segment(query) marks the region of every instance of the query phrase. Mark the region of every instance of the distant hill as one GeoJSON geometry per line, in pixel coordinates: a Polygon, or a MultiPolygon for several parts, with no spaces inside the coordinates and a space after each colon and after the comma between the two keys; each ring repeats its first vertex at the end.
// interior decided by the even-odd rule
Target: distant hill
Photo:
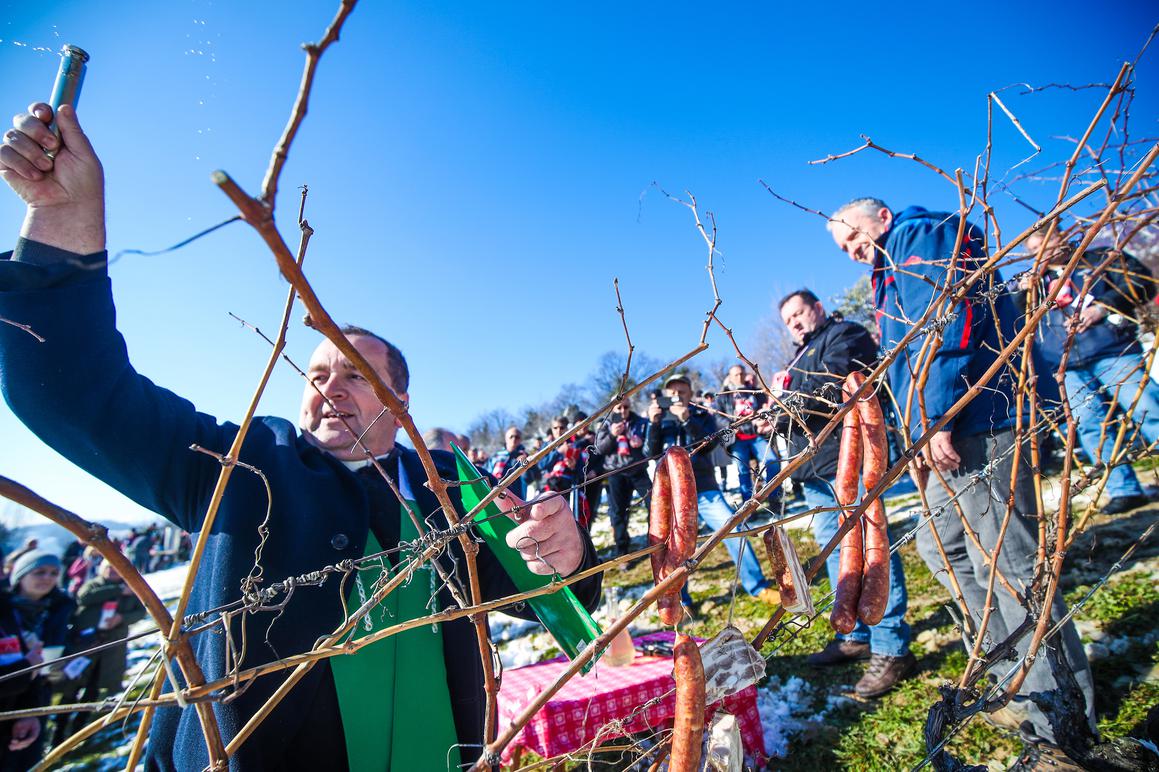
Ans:
{"type": "MultiPolygon", "coordinates": [[[[9,502],[0,511],[0,520],[2,545],[7,552],[17,548],[31,538],[37,538],[41,548],[60,554],[75,538],[65,529],[53,523],[42,516],[13,502],[9,502]]],[[[126,535],[134,528],[146,527],[151,523],[138,517],[106,518],[101,521],[115,538],[126,535]]],[[[153,522],[161,523],[165,522],[158,516],[153,522]]]]}

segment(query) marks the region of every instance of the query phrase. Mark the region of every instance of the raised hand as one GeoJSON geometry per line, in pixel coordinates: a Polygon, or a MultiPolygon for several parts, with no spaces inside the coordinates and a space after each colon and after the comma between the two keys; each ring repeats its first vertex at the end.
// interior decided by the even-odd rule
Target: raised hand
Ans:
{"type": "Polygon", "coordinates": [[[71,106],[63,105],[55,116],[61,135],[59,140],[48,127],[54,116],[51,108],[46,103],[34,103],[26,113],[15,116],[12,129],[5,132],[0,151],[0,176],[27,204],[28,212],[21,235],[81,254],[90,254],[104,249],[104,200],[103,169],[71,106]]]}

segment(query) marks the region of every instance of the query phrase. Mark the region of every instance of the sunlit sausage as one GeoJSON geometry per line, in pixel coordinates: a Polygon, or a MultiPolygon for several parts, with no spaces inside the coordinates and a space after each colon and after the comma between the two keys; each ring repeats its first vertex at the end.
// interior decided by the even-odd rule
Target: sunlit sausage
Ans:
{"type": "Polygon", "coordinates": [[[704,733],[705,699],[705,676],[699,649],[694,640],[684,634],[677,634],[674,650],[674,672],[676,688],[676,699],[669,767],[670,772],[697,772],[700,768],[704,733]]]}
{"type": "MultiPolygon", "coordinates": [[[[838,576],[835,589],[835,598],[830,617],[831,625],[835,631],[844,634],[850,633],[856,625],[862,578],[863,562],[863,540],[861,526],[859,521],[844,536],[841,543],[838,576]]],[[[862,441],[859,411],[854,407],[844,415],[840,446],[835,490],[838,503],[844,510],[839,521],[844,524],[848,512],[857,501],[859,480],[862,463],[862,441]]]]}
{"type": "MultiPolygon", "coordinates": [[[[884,615],[888,599],[890,582],[889,577],[890,548],[885,508],[881,498],[877,496],[865,511],[864,522],[864,559],[862,584],[858,607],[858,615],[864,623],[871,626],[879,623],[884,615]]],[[[871,393],[858,402],[863,455],[862,468],[862,482],[867,493],[879,484],[888,467],[888,447],[884,420],[880,404],[876,396],[871,393]]]]}

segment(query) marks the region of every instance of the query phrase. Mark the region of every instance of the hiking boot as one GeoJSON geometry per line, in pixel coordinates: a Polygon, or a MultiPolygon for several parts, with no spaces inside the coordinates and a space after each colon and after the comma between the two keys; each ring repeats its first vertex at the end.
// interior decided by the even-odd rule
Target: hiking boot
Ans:
{"type": "Polygon", "coordinates": [[[913,674],[917,668],[916,656],[908,652],[898,657],[875,654],[871,656],[869,664],[865,673],[855,686],[855,693],[864,698],[873,698],[883,695],[893,689],[899,682],[913,674]]]}
{"type": "Polygon", "coordinates": [[[1026,710],[1012,703],[1006,706],[991,712],[981,711],[980,715],[983,721],[998,729],[1015,733],[1022,733],[1022,723],[1030,719],[1026,710]]]}
{"type": "Polygon", "coordinates": [[[781,596],[777,589],[771,587],[767,587],[759,591],[755,597],[757,600],[771,606],[775,606],[781,604],[781,596]]]}
{"type": "Polygon", "coordinates": [[[871,655],[869,644],[864,642],[834,639],[822,650],[808,656],[805,664],[816,667],[824,667],[847,663],[853,661],[869,659],[871,655]]]}
{"type": "Polygon", "coordinates": [[[1082,772],[1085,768],[1066,755],[1060,747],[1046,741],[1040,740],[1035,742],[1025,742],[1022,751],[1014,765],[1010,767],[1010,772],[1082,772]]]}
{"type": "Polygon", "coordinates": [[[1101,510],[1102,513],[1111,515],[1123,513],[1136,508],[1146,505],[1150,500],[1145,494],[1132,494],[1124,496],[1117,496],[1111,499],[1101,510]]]}

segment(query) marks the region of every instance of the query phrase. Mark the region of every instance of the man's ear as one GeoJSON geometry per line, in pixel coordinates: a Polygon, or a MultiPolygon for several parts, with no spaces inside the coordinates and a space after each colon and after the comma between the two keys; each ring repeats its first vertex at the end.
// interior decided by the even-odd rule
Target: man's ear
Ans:
{"type": "Polygon", "coordinates": [[[886,232],[890,231],[893,219],[893,215],[890,209],[883,207],[878,211],[878,217],[883,224],[886,232]]]}

